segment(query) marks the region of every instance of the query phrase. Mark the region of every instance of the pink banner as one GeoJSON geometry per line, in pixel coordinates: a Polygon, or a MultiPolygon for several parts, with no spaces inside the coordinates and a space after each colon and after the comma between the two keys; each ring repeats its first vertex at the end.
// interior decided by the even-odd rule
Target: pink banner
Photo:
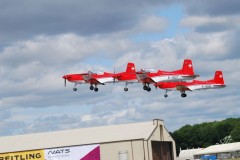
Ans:
{"type": "Polygon", "coordinates": [[[88,153],[86,154],[88,155],[86,155],[82,158],[79,160],[100,160],[100,147],[99,146],[97,147],[88,153]]]}

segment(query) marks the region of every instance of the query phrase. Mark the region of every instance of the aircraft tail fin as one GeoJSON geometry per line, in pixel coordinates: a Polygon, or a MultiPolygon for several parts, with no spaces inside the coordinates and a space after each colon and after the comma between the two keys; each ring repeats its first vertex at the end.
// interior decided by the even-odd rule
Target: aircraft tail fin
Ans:
{"type": "Polygon", "coordinates": [[[135,68],[135,64],[130,62],[127,64],[126,71],[127,72],[136,72],[135,68]]]}
{"type": "Polygon", "coordinates": [[[224,80],[222,71],[217,71],[215,72],[214,81],[215,83],[224,84],[224,80]]]}
{"type": "Polygon", "coordinates": [[[184,74],[194,75],[194,71],[192,63],[192,60],[189,59],[185,59],[183,63],[182,70],[184,74]]]}

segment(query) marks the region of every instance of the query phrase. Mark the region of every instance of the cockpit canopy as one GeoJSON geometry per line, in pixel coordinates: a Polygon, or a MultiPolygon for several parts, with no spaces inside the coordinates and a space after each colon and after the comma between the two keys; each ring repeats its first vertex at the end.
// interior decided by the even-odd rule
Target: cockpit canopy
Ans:
{"type": "Polygon", "coordinates": [[[102,71],[96,70],[92,70],[87,73],[92,74],[103,75],[105,73],[102,71]]]}
{"type": "Polygon", "coordinates": [[[157,70],[156,69],[146,68],[145,69],[141,69],[141,72],[145,72],[149,73],[150,71],[150,73],[157,72],[157,70]]]}

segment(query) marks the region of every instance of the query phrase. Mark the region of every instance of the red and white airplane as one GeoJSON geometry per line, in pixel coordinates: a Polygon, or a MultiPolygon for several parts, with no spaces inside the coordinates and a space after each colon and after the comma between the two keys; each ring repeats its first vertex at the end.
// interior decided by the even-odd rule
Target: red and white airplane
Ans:
{"type": "Polygon", "coordinates": [[[144,90],[151,91],[151,89],[149,86],[149,84],[156,84],[159,82],[179,81],[184,80],[190,80],[194,79],[200,75],[194,75],[194,70],[193,68],[192,61],[188,59],[185,59],[183,63],[182,69],[174,71],[165,71],[159,70],[155,71],[152,69],[141,69],[141,71],[137,72],[136,73],[137,79],[144,85],[143,88],[144,90]]]}
{"type": "Polygon", "coordinates": [[[126,70],[125,72],[121,72],[116,74],[115,75],[114,77],[116,81],[121,82],[125,82],[125,86],[124,91],[128,91],[127,85],[130,84],[135,83],[139,83],[139,82],[136,76],[135,64],[130,62],[127,65],[126,70]]]}
{"type": "Polygon", "coordinates": [[[224,85],[224,80],[223,76],[222,71],[216,71],[215,74],[214,78],[210,80],[202,81],[198,80],[194,80],[191,82],[160,82],[156,84],[156,86],[162,89],[166,90],[166,92],[164,96],[165,98],[168,97],[167,92],[173,90],[182,92],[181,93],[181,97],[185,97],[188,95],[184,92],[187,91],[200,90],[213,89],[217,89],[226,87],[225,83],[224,85]]]}
{"type": "Polygon", "coordinates": [[[65,79],[65,87],[66,85],[66,80],[68,80],[70,82],[75,83],[75,85],[73,89],[75,91],[77,91],[76,85],[79,84],[85,83],[89,83],[90,85],[90,90],[94,90],[96,93],[98,90],[98,89],[97,85],[102,84],[100,85],[105,85],[105,83],[110,83],[114,82],[114,75],[115,74],[106,72],[98,71],[90,71],[86,73],[76,74],[69,74],[62,77],[65,79]]]}

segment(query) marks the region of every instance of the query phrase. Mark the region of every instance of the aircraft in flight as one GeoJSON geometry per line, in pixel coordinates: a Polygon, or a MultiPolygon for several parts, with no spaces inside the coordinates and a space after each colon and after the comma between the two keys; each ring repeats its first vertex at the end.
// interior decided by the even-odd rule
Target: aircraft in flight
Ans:
{"type": "Polygon", "coordinates": [[[226,87],[225,83],[224,85],[224,80],[222,71],[216,71],[215,74],[214,78],[210,80],[203,81],[199,80],[194,80],[191,82],[160,82],[155,85],[155,86],[160,88],[166,90],[166,92],[164,96],[166,98],[168,97],[167,92],[173,90],[182,92],[181,93],[181,97],[185,97],[188,95],[184,92],[188,91],[199,90],[213,89],[217,89],[226,87]]]}
{"type": "Polygon", "coordinates": [[[70,82],[75,83],[75,85],[73,89],[73,91],[77,91],[76,85],[79,84],[85,83],[89,83],[90,85],[90,90],[94,90],[96,93],[98,90],[98,89],[97,85],[102,84],[100,85],[105,85],[105,83],[110,83],[114,82],[114,75],[115,74],[106,72],[98,71],[90,71],[86,73],[76,74],[72,74],[64,75],[63,77],[65,80],[65,87],[66,85],[66,80],[68,80],[70,82]]]}
{"type": "Polygon", "coordinates": [[[136,75],[135,64],[130,62],[127,65],[126,70],[125,72],[121,72],[114,75],[115,80],[114,83],[115,81],[120,82],[125,82],[125,86],[124,91],[128,91],[128,89],[127,85],[129,84],[138,83],[139,81],[137,79],[136,75]]]}
{"type": "Polygon", "coordinates": [[[143,85],[143,89],[149,92],[151,91],[151,88],[148,86],[151,84],[156,84],[159,82],[179,81],[184,80],[190,80],[194,79],[200,75],[194,75],[194,70],[193,68],[192,61],[188,59],[185,59],[183,63],[182,69],[174,71],[170,71],[156,70],[158,71],[151,69],[141,69],[141,71],[137,72],[136,73],[137,78],[143,85]]]}

